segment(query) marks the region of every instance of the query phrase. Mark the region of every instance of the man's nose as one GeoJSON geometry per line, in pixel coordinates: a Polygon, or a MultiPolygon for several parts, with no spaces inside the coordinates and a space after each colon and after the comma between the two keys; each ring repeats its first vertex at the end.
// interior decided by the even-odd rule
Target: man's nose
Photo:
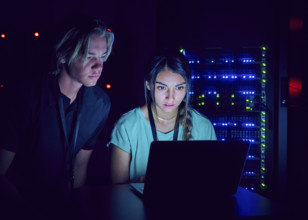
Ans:
{"type": "Polygon", "coordinates": [[[91,67],[94,69],[101,69],[102,71],[103,67],[103,60],[102,60],[99,58],[97,58],[93,66],[91,67]]]}

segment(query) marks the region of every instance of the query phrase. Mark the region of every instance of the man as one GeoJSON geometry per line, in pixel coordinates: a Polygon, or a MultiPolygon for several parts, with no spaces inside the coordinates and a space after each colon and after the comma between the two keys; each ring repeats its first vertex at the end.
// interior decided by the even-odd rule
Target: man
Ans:
{"type": "Polygon", "coordinates": [[[80,20],[79,24],[74,25],[69,28],[55,47],[56,61],[56,67],[52,74],[43,77],[39,83],[35,83],[22,89],[21,99],[10,98],[10,102],[6,103],[10,108],[6,113],[1,115],[0,150],[0,195],[2,201],[6,206],[13,207],[8,204],[13,203],[18,213],[18,206],[25,212],[46,217],[55,218],[56,213],[61,213],[68,203],[72,189],[82,186],[85,182],[88,162],[99,135],[107,119],[110,108],[109,97],[96,84],[101,75],[104,64],[111,52],[114,38],[113,33],[107,29],[100,21],[86,17],[80,20]]]}

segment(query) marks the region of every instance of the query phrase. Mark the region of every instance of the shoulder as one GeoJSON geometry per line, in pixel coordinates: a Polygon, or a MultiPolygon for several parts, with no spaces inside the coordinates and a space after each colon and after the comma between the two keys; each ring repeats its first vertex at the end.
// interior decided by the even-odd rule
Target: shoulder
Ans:
{"type": "Polygon", "coordinates": [[[143,116],[141,111],[139,107],[137,107],[123,114],[117,121],[114,126],[114,131],[121,130],[125,130],[125,131],[130,133],[133,132],[139,132],[144,123],[145,119],[142,118],[143,116]]]}
{"type": "Polygon", "coordinates": [[[194,139],[197,140],[217,140],[214,128],[211,122],[206,116],[194,109],[191,112],[192,116],[193,130],[192,134],[194,139]]]}
{"type": "Polygon", "coordinates": [[[102,103],[105,105],[111,106],[110,105],[110,99],[106,92],[102,90],[98,85],[90,87],[85,87],[85,96],[88,102],[92,102],[97,103],[97,102],[102,103]]]}
{"type": "Polygon", "coordinates": [[[51,89],[54,84],[55,80],[55,75],[45,74],[43,75],[38,77],[34,79],[27,79],[20,82],[10,88],[11,89],[10,94],[14,96],[15,96],[17,102],[25,106],[32,105],[34,105],[44,99],[47,104],[49,101],[49,97],[53,94],[51,89]]]}
{"type": "Polygon", "coordinates": [[[199,122],[197,124],[203,123],[211,125],[211,122],[210,121],[205,115],[194,109],[192,109],[191,112],[192,116],[192,120],[195,122],[199,122]]]}
{"type": "Polygon", "coordinates": [[[117,123],[118,124],[136,124],[136,122],[138,122],[141,118],[140,119],[140,114],[142,114],[142,113],[139,107],[138,107],[136,108],[135,108],[123,114],[119,119],[117,123]]]}

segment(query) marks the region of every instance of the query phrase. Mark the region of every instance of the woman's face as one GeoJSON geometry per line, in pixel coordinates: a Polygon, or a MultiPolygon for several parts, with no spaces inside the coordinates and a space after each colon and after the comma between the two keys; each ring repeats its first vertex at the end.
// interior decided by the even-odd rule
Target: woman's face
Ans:
{"type": "Polygon", "coordinates": [[[155,89],[155,97],[156,107],[158,115],[164,115],[168,114],[176,113],[179,106],[185,97],[187,88],[186,89],[186,84],[185,80],[180,74],[172,72],[167,68],[164,68],[158,75],[156,80],[155,89]]]}

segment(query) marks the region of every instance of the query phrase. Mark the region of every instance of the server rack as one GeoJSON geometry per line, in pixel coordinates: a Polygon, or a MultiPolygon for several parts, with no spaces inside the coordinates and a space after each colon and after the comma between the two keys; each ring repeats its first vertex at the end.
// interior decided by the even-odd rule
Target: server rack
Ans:
{"type": "Polygon", "coordinates": [[[216,131],[217,139],[222,141],[233,140],[239,140],[250,141],[251,145],[244,169],[240,185],[245,188],[253,191],[262,192],[266,192],[270,183],[268,171],[269,148],[271,148],[271,142],[268,138],[267,131],[269,127],[268,121],[270,112],[267,106],[267,94],[266,90],[267,82],[267,46],[258,46],[256,47],[244,47],[232,49],[220,48],[209,48],[202,51],[186,51],[182,49],[183,54],[188,58],[192,71],[192,106],[210,119],[216,131]]]}

